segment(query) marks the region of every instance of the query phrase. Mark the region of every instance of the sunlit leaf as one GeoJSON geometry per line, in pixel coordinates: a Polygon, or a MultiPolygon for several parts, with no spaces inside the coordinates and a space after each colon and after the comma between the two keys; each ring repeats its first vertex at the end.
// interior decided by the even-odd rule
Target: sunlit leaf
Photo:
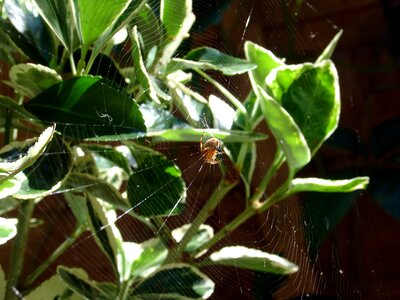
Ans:
{"type": "MultiPolygon", "coordinates": [[[[208,225],[204,224],[202,224],[197,231],[192,237],[190,241],[186,246],[186,247],[185,251],[190,253],[195,251],[202,245],[213,237],[214,232],[212,227],[208,225]]],[[[172,233],[173,238],[178,242],[180,241],[189,228],[190,228],[191,224],[186,224],[173,230],[172,233]]],[[[200,253],[199,256],[201,255],[200,253]]]]}
{"type": "Polygon", "coordinates": [[[345,180],[331,180],[316,178],[296,178],[291,181],[290,192],[294,193],[306,191],[315,192],[350,192],[361,189],[365,189],[369,182],[369,177],[356,177],[356,178],[345,180]]]}
{"type": "Polygon", "coordinates": [[[31,98],[36,96],[48,88],[62,80],[61,76],[54,70],[44,66],[36,64],[29,63],[25,64],[19,64],[12,66],[9,75],[13,86],[16,91],[21,94],[27,96],[31,98]]]}
{"type": "Polygon", "coordinates": [[[168,67],[168,73],[177,70],[193,69],[212,70],[216,70],[221,72],[225,75],[229,76],[234,75],[241,74],[256,68],[256,65],[245,60],[235,57],[229,55],[221,52],[215,49],[207,47],[203,47],[192,50],[186,55],[182,58],[174,58],[171,63],[168,67]]]}
{"type": "Polygon", "coordinates": [[[17,234],[17,230],[16,226],[18,221],[16,220],[18,219],[8,219],[0,217],[0,245],[4,244],[9,240],[11,239],[17,234]]]}
{"type": "Polygon", "coordinates": [[[298,266],[282,257],[255,249],[253,249],[241,246],[231,246],[223,248],[220,250],[211,254],[209,258],[204,264],[214,264],[247,269],[255,271],[259,271],[277,274],[291,274],[298,271],[298,266]]]}
{"type": "Polygon", "coordinates": [[[316,61],[316,63],[318,63],[324,60],[329,59],[330,59],[338,43],[341,36],[342,36],[343,30],[340,30],[331,41],[321,54],[316,61]]]}
{"type": "Polygon", "coordinates": [[[330,136],[337,127],[340,113],[340,96],[338,76],[335,66],[330,60],[325,60],[317,64],[306,63],[299,65],[291,65],[278,67],[272,70],[266,79],[268,93],[289,113],[301,131],[313,155],[325,140],[330,136]]]}
{"type": "Polygon", "coordinates": [[[235,110],[229,105],[224,101],[213,95],[212,94],[209,98],[209,106],[213,116],[213,127],[216,128],[223,130],[228,130],[232,129],[232,127],[236,114],[235,110]]]}
{"type": "Polygon", "coordinates": [[[174,295],[187,297],[189,299],[206,299],[214,292],[214,284],[208,277],[192,266],[184,264],[174,264],[174,265],[162,267],[138,285],[133,291],[132,296],[141,296],[143,297],[157,294],[161,298],[168,297],[168,295],[174,295]]]}
{"type": "Polygon", "coordinates": [[[78,138],[85,138],[103,135],[109,135],[138,132],[145,132],[145,128],[143,118],[135,101],[126,94],[117,90],[99,77],[86,76],[82,77],[75,77],[64,81],[51,87],[24,105],[27,110],[36,116],[41,120],[47,122],[56,122],[58,131],[67,136],[78,138]]]}
{"type": "MultiPolygon", "coordinates": [[[[14,178],[9,178],[9,179],[1,183],[0,184],[0,199],[3,199],[16,193],[20,190],[21,186],[21,183],[17,180],[14,178]]],[[[0,175],[1,177],[1,173],[0,175]]]]}
{"type": "Polygon", "coordinates": [[[74,14],[76,20],[78,35],[82,44],[87,46],[92,43],[111,26],[124,11],[132,0],[102,0],[94,2],[90,0],[73,0],[74,4],[76,10],[74,14]]]}
{"type": "Polygon", "coordinates": [[[128,194],[128,199],[135,211],[142,216],[168,216],[178,214],[182,211],[186,200],[186,185],[182,178],[181,170],[171,161],[161,154],[149,149],[140,148],[136,149],[132,148],[132,153],[138,163],[138,167],[134,170],[133,174],[129,177],[127,190],[128,194]]]}
{"type": "Polygon", "coordinates": [[[37,6],[38,10],[40,14],[63,45],[67,49],[72,52],[72,36],[71,23],[72,19],[69,14],[69,0],[56,1],[58,0],[34,0],[37,6]]]}
{"type": "Polygon", "coordinates": [[[276,139],[278,147],[279,147],[283,150],[289,166],[292,171],[296,171],[308,163],[311,159],[311,154],[306,141],[302,133],[293,119],[286,110],[260,88],[258,89],[261,96],[261,106],[264,113],[267,124],[276,139]]]}

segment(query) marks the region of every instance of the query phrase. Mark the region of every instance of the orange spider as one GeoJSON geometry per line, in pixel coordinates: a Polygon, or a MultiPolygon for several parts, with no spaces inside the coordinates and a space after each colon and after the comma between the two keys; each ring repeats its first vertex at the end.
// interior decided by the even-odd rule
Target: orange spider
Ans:
{"type": "Polygon", "coordinates": [[[200,140],[200,151],[206,163],[213,164],[217,164],[221,163],[221,157],[223,153],[222,145],[222,141],[214,137],[210,138],[203,144],[204,132],[200,140]]]}

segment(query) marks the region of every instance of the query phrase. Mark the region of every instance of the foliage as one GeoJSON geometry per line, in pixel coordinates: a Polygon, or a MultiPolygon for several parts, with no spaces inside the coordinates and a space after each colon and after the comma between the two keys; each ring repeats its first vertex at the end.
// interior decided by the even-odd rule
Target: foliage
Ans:
{"type": "Polygon", "coordinates": [[[144,0],[85,1],[33,1],[35,13],[16,0],[7,0],[3,8],[7,17],[1,19],[1,35],[7,38],[7,44],[1,46],[10,68],[7,84],[14,88],[15,97],[1,96],[0,104],[4,129],[4,146],[0,153],[1,191],[2,213],[17,208],[20,212],[18,220],[1,218],[2,244],[14,237],[15,249],[11,258],[6,292],[8,299],[15,298],[14,287],[25,293],[27,299],[73,296],[94,299],[205,299],[213,293],[214,283],[199,268],[209,265],[235,266],[266,273],[290,274],[299,270],[295,264],[279,256],[241,246],[230,246],[209,254],[210,248],[242,223],[295,193],[308,191],[327,192],[349,192],[366,187],[369,178],[364,177],[342,180],[297,177],[298,172],[307,165],[319,148],[337,127],[340,113],[340,97],[338,77],[334,63],[330,59],[339,37],[335,38],[315,63],[288,65],[268,50],[248,40],[244,45],[245,58],[237,58],[208,47],[193,49],[183,56],[176,52],[188,34],[195,20],[191,0],[160,0],[159,13],[144,0]],[[168,217],[181,214],[185,207],[188,189],[178,165],[168,157],[154,150],[152,146],[164,141],[197,142],[203,137],[220,139],[224,144],[224,161],[220,166],[222,178],[209,199],[190,223],[172,230],[165,222],[168,217]],[[23,264],[23,255],[33,208],[37,202],[49,199],[53,193],[62,193],[77,221],[75,231],[43,264],[22,282],[19,277],[23,264]],[[56,275],[37,286],[33,283],[84,231],[89,231],[108,260],[115,274],[115,282],[95,282],[81,269],[58,266],[56,275]],[[241,181],[245,184],[245,209],[222,229],[214,234],[213,229],[204,223],[228,192],[241,181]],[[255,190],[251,186],[257,160],[256,143],[268,136],[255,130],[264,120],[276,142],[275,158],[255,190]],[[116,222],[121,211],[158,234],[140,244],[124,240],[116,222]],[[247,99],[238,99],[220,83],[208,74],[210,70],[228,76],[249,76],[252,88],[247,99]],[[126,62],[115,62],[110,56],[120,33],[126,33],[130,47],[130,59],[126,62]],[[201,76],[217,89],[224,98],[202,95],[190,85],[194,74],[201,76]],[[285,163],[289,170],[286,180],[265,199],[264,194],[272,178],[285,163]],[[103,61],[116,72],[109,78],[94,71],[101,69],[103,61]],[[24,140],[14,138],[24,131],[30,134],[37,133],[38,137],[24,140]],[[22,17],[26,26],[19,25],[16,17],[22,17]],[[43,35],[35,35],[34,28],[41,28],[43,35]],[[204,121],[211,125],[211,129],[202,129],[204,121]],[[177,111],[187,119],[179,119],[177,111]],[[124,80],[117,83],[114,76],[124,80]]]}

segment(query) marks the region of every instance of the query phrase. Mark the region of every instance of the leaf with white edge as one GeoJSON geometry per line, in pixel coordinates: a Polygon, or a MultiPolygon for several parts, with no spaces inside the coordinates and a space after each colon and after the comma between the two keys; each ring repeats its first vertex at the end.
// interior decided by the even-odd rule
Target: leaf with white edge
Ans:
{"type": "MultiPolygon", "coordinates": [[[[53,138],[47,146],[44,152],[31,166],[16,174],[14,178],[18,180],[21,184],[21,189],[16,193],[12,196],[19,199],[37,199],[51,194],[59,188],[68,176],[72,168],[72,155],[69,147],[65,143],[64,141],[55,136],[53,138]]],[[[16,149],[20,152],[24,153],[24,148],[13,148],[16,149]]]]}
{"type": "Polygon", "coordinates": [[[318,63],[324,60],[329,59],[330,59],[333,53],[336,48],[337,44],[338,43],[341,36],[342,36],[343,30],[340,30],[331,41],[321,54],[316,61],[316,63],[318,63]]]}
{"type": "Polygon", "coordinates": [[[208,259],[202,264],[207,265],[214,264],[239,268],[250,269],[248,270],[258,271],[276,274],[291,274],[298,271],[298,266],[284,258],[277,255],[271,254],[257,249],[253,249],[241,246],[233,246],[229,247],[226,247],[216,252],[212,253],[208,259]]]}
{"type": "Polygon", "coordinates": [[[275,56],[272,52],[250,41],[246,41],[244,46],[246,59],[258,67],[254,69],[249,73],[252,85],[253,85],[253,90],[257,93],[256,85],[263,87],[265,86],[265,80],[268,74],[276,67],[284,65],[283,61],[275,56]]]}
{"type": "Polygon", "coordinates": [[[114,231],[109,220],[108,220],[106,215],[105,208],[100,204],[98,200],[93,197],[88,196],[87,206],[89,221],[90,228],[94,236],[96,242],[99,247],[104,253],[110,261],[111,264],[116,272],[118,269],[118,248],[117,239],[114,231]]]}
{"type": "Polygon", "coordinates": [[[105,294],[102,290],[97,287],[95,282],[91,281],[88,276],[84,269],[68,268],[60,265],[57,269],[57,273],[61,278],[66,286],[78,294],[88,299],[110,300],[109,295],[105,294]]]}
{"type": "Polygon", "coordinates": [[[0,266],[0,299],[5,299],[6,290],[7,280],[6,282],[6,277],[1,265],[0,266]]]}
{"type": "MultiPolygon", "coordinates": [[[[52,139],[55,131],[55,125],[47,128],[38,138],[36,142],[27,152],[24,156],[18,159],[11,162],[0,162],[0,171],[8,174],[0,179],[0,183],[4,182],[9,178],[32,165],[45,151],[47,146],[52,139]]],[[[0,155],[9,152],[14,148],[13,144],[8,144],[0,150],[0,155]]]]}
{"type": "MultiPolygon", "coordinates": [[[[28,295],[24,296],[24,299],[29,300],[33,300],[56,299],[62,299],[61,297],[66,291],[68,289],[58,274],[51,277],[42,283],[32,291],[28,295]]],[[[80,300],[83,298],[74,292],[67,300],[80,300]]]]}
{"type": "Polygon", "coordinates": [[[0,215],[2,215],[17,208],[19,205],[20,203],[21,202],[13,197],[10,196],[2,199],[1,198],[0,205],[0,215]]]}
{"type": "Polygon", "coordinates": [[[73,213],[78,224],[86,226],[88,225],[88,213],[87,209],[86,198],[80,195],[72,193],[73,192],[67,192],[63,194],[66,201],[67,201],[68,205],[73,213]]]}
{"type": "Polygon", "coordinates": [[[39,13],[66,49],[72,52],[72,42],[73,36],[71,30],[71,24],[69,3],[68,1],[42,0],[34,0],[38,9],[39,13]]]}
{"type": "MultiPolygon", "coordinates": [[[[21,186],[21,183],[17,180],[14,178],[9,178],[9,179],[1,183],[0,184],[0,199],[3,199],[16,193],[20,190],[21,186]]],[[[1,173],[0,175],[1,177],[1,173]]]]}
{"type": "Polygon", "coordinates": [[[132,0],[111,0],[113,1],[105,0],[96,1],[88,0],[73,0],[75,12],[73,14],[76,20],[78,35],[82,44],[88,46],[99,38],[122,14],[132,0]]]}
{"type": "Polygon", "coordinates": [[[282,149],[286,158],[290,169],[294,172],[307,164],[311,159],[311,154],[306,141],[302,133],[293,119],[288,112],[263,90],[259,87],[259,91],[261,98],[261,107],[265,117],[268,126],[272,132],[276,140],[278,147],[282,149]]]}
{"type": "Polygon", "coordinates": [[[9,240],[11,239],[16,235],[17,231],[16,224],[17,226],[18,220],[16,219],[9,219],[0,217],[0,245],[4,244],[9,240]]]}
{"type": "Polygon", "coordinates": [[[134,26],[132,32],[131,40],[132,42],[132,56],[135,70],[135,74],[138,81],[139,82],[144,94],[157,103],[160,103],[155,90],[152,82],[148,73],[147,72],[145,64],[143,58],[138,35],[137,26],[134,26]]]}
{"type": "Polygon", "coordinates": [[[173,265],[168,265],[158,269],[155,273],[140,282],[131,295],[134,296],[155,295],[159,295],[160,298],[170,295],[176,295],[186,297],[190,299],[207,299],[213,293],[215,285],[210,279],[196,268],[192,266],[184,264],[175,264],[173,265]]]}
{"type": "Polygon", "coordinates": [[[230,130],[232,127],[236,114],[235,110],[229,105],[224,101],[217,97],[213,95],[210,95],[209,100],[209,106],[213,116],[213,126],[218,129],[225,130],[230,130]]]}
{"type": "Polygon", "coordinates": [[[256,64],[254,64],[243,59],[237,58],[221,52],[216,49],[207,47],[202,47],[191,50],[187,55],[182,58],[174,58],[171,63],[168,67],[167,71],[168,73],[172,72],[176,70],[197,69],[206,70],[214,70],[222,72],[224,75],[229,76],[241,74],[247,72],[256,68],[256,64]]]}
{"type": "Polygon", "coordinates": [[[158,63],[158,68],[165,68],[177,49],[185,38],[187,38],[190,30],[195,21],[195,16],[192,11],[192,0],[161,0],[160,7],[160,15],[162,23],[164,26],[170,42],[163,47],[161,56],[158,63]]]}
{"type": "Polygon", "coordinates": [[[291,65],[278,67],[272,70],[266,79],[268,93],[289,113],[301,131],[313,156],[322,144],[333,132],[337,127],[339,121],[340,109],[340,94],[339,81],[337,71],[331,60],[324,60],[316,64],[306,63],[298,65],[291,65]]]}
{"type": "Polygon", "coordinates": [[[352,179],[344,180],[330,180],[318,178],[296,178],[291,181],[290,189],[290,193],[305,192],[327,192],[331,193],[336,192],[342,192],[346,193],[362,189],[366,189],[369,182],[369,177],[357,177],[352,179]]]}
{"type": "Polygon", "coordinates": [[[28,97],[32,98],[36,96],[53,85],[62,81],[61,76],[54,70],[45,66],[37,64],[29,63],[24,64],[19,64],[12,66],[9,74],[12,85],[17,92],[28,97]]]}
{"type": "Polygon", "coordinates": [[[128,251],[130,258],[128,259],[132,260],[131,269],[131,277],[134,278],[136,277],[143,278],[147,277],[154,272],[159,269],[164,262],[168,254],[168,250],[163,243],[159,238],[154,238],[145,241],[139,244],[131,243],[124,242],[124,248],[128,251]]]}
{"type": "MultiPolygon", "coordinates": [[[[191,253],[191,252],[195,252],[199,247],[212,238],[214,234],[214,231],[212,227],[208,225],[204,224],[202,224],[197,231],[192,237],[192,238],[185,248],[185,251],[191,253]]],[[[172,235],[176,242],[180,242],[180,241],[184,235],[191,226],[191,224],[187,224],[175,229],[172,231],[172,235]]],[[[201,252],[200,254],[197,256],[201,256],[201,252]]]]}

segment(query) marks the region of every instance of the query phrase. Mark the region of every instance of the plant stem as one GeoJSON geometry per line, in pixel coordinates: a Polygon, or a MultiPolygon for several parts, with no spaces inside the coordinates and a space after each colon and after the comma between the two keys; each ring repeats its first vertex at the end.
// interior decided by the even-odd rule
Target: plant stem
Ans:
{"type": "Polygon", "coordinates": [[[247,114],[246,108],[243,105],[237,98],[224,87],[218,82],[201,70],[200,69],[196,69],[194,70],[216,87],[235,107],[245,114],[247,114]]]}
{"type": "Polygon", "coordinates": [[[20,206],[18,215],[17,234],[14,243],[12,254],[11,253],[10,270],[7,280],[6,297],[4,298],[9,300],[18,299],[16,292],[16,289],[19,283],[19,278],[23,268],[24,258],[24,254],[26,246],[30,221],[34,209],[35,203],[33,200],[22,200],[20,206]]]}
{"type": "Polygon", "coordinates": [[[87,45],[83,45],[82,47],[80,60],[79,60],[77,68],[76,73],[78,76],[82,75],[85,68],[86,61],[85,63],[85,61],[86,55],[88,51],[88,47],[87,45]]]}
{"type": "Polygon", "coordinates": [[[24,286],[29,288],[29,287],[51,264],[67,250],[70,246],[74,244],[76,240],[80,237],[85,230],[85,226],[78,226],[75,230],[70,237],[69,237],[51,254],[49,258],[34,271],[29,275],[25,281],[24,286]]]}
{"type": "Polygon", "coordinates": [[[187,245],[191,240],[198,230],[201,224],[203,224],[211,214],[217,206],[225,196],[238,182],[227,181],[226,178],[222,178],[218,185],[212,194],[209,199],[199,212],[189,228],[180,241],[177,246],[170,250],[167,258],[166,263],[174,261],[179,261],[187,245]]]}

